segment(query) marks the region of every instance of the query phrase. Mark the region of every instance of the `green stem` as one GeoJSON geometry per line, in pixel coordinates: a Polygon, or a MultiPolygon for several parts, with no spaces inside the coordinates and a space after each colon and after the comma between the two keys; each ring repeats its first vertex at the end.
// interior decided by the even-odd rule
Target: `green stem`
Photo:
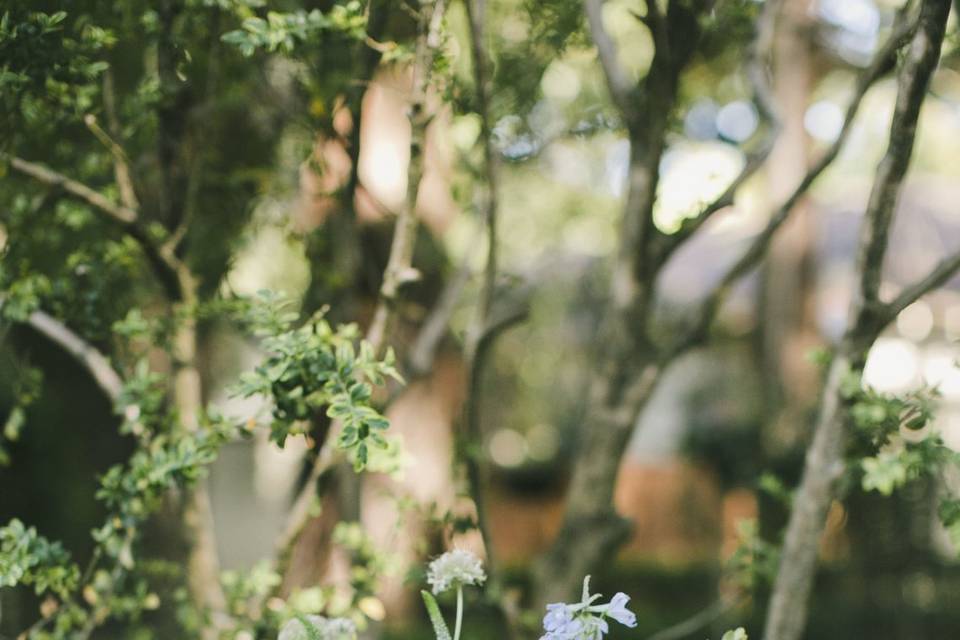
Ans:
{"type": "Polygon", "coordinates": [[[461,631],[463,610],[463,592],[462,585],[458,585],[457,592],[457,605],[455,627],[453,640],[459,640],[461,631]]]}

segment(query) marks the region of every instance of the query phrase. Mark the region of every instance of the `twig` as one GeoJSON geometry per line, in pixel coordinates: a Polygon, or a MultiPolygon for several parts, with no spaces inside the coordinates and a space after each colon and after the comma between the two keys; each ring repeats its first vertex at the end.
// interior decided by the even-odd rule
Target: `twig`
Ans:
{"type": "Polygon", "coordinates": [[[385,269],[375,312],[367,333],[367,340],[378,353],[383,347],[393,319],[400,289],[403,285],[420,279],[420,274],[411,266],[418,222],[416,215],[416,203],[424,168],[424,147],[426,140],[426,130],[432,118],[426,104],[430,78],[429,74],[439,42],[439,32],[444,12],[444,0],[438,0],[421,8],[421,35],[417,40],[416,61],[413,71],[413,89],[409,111],[411,127],[410,156],[408,168],[407,192],[404,204],[397,217],[387,265],[385,269]]]}
{"type": "Polygon", "coordinates": [[[448,331],[449,323],[464,290],[472,275],[469,260],[465,259],[454,276],[448,281],[419,331],[407,355],[407,369],[412,377],[422,377],[432,370],[439,345],[448,331]]]}
{"type": "Polygon", "coordinates": [[[892,321],[901,311],[927,293],[941,286],[950,280],[960,268],[960,251],[944,259],[923,278],[901,291],[899,295],[882,307],[880,322],[885,325],[892,321]]]}
{"type": "Polygon", "coordinates": [[[486,227],[487,253],[482,284],[473,322],[468,334],[465,357],[467,375],[460,443],[457,449],[466,471],[467,488],[475,507],[478,528],[485,550],[489,579],[489,592],[493,595],[505,621],[508,634],[512,637],[515,626],[511,608],[502,595],[502,578],[492,539],[486,498],[489,470],[482,453],[484,437],[481,411],[483,374],[496,337],[527,316],[527,307],[525,303],[505,314],[496,314],[494,309],[498,271],[498,208],[500,195],[499,180],[499,156],[493,142],[493,125],[490,107],[489,69],[491,65],[485,45],[486,4],[484,0],[465,0],[472,56],[473,79],[477,96],[477,107],[481,122],[480,138],[483,150],[480,193],[481,203],[479,208],[486,227]]]}
{"type": "Polygon", "coordinates": [[[116,204],[98,192],[83,184],[67,177],[40,164],[28,161],[18,157],[8,157],[11,168],[48,186],[62,189],[69,194],[86,202],[110,218],[124,226],[134,225],[138,217],[137,211],[126,206],[116,204]]]}
{"type": "Polygon", "coordinates": [[[134,190],[128,158],[122,147],[105,131],[99,125],[96,118],[93,114],[87,114],[84,118],[84,122],[87,127],[94,135],[110,152],[114,159],[114,167],[115,179],[119,187],[121,201],[125,207],[134,211],[140,207],[134,190]]]}

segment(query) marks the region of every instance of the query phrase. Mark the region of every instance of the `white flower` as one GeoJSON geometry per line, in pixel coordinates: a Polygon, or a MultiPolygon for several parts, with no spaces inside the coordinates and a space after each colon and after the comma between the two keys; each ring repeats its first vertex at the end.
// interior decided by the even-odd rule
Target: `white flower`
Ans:
{"type": "MultiPolygon", "coordinates": [[[[355,640],[357,631],[353,622],[344,618],[334,618],[330,619],[315,615],[306,615],[301,617],[317,631],[323,640],[355,640]]],[[[288,621],[281,630],[277,640],[311,640],[311,636],[300,619],[295,618],[288,621]]]]}
{"type": "Polygon", "coordinates": [[[431,587],[434,594],[439,594],[453,587],[464,585],[481,585],[486,578],[480,559],[472,552],[460,549],[454,549],[443,554],[429,564],[427,575],[427,580],[431,587]]]}

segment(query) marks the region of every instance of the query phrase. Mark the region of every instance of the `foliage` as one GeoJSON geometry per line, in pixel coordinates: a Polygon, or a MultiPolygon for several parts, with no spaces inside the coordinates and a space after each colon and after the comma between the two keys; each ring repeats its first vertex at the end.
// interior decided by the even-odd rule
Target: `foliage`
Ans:
{"type": "Polygon", "coordinates": [[[90,108],[98,89],[94,81],[108,67],[105,62],[96,59],[97,54],[115,41],[108,31],[90,24],[68,23],[66,12],[47,13],[30,11],[17,3],[7,7],[0,17],[0,113],[4,114],[0,120],[0,128],[5,138],[14,131],[17,117],[36,123],[46,119],[77,118],[90,108]]]}
{"type": "MultiPolygon", "coordinates": [[[[854,472],[859,474],[861,488],[867,492],[874,491],[889,497],[910,482],[940,478],[950,469],[957,469],[960,464],[960,454],[945,444],[933,419],[939,395],[938,389],[924,386],[914,391],[900,395],[881,393],[863,384],[859,376],[850,374],[844,382],[844,396],[850,404],[850,417],[854,430],[851,454],[855,459],[854,472]]],[[[938,514],[956,549],[960,552],[960,500],[951,495],[945,495],[941,500],[938,514]]]]}
{"type": "Polygon", "coordinates": [[[336,444],[350,455],[356,470],[362,470],[367,466],[372,446],[385,451],[390,445],[382,433],[390,424],[373,406],[373,386],[383,386],[386,376],[402,381],[391,349],[381,361],[367,342],[360,341],[359,352],[354,346],[360,336],[356,325],[343,325],[334,330],[321,314],[316,314],[300,327],[293,326],[297,314],[282,311],[274,297],[264,294],[259,304],[254,304],[249,317],[256,333],[262,338],[262,346],[270,355],[254,372],[244,375],[235,392],[245,397],[259,394],[268,397],[273,402],[271,439],[282,447],[289,434],[302,432],[300,426],[324,408],[327,416],[343,423],[336,444]]]}
{"type": "Polygon", "coordinates": [[[244,56],[249,57],[257,51],[292,53],[298,43],[307,43],[324,33],[331,32],[338,33],[355,40],[362,40],[366,35],[365,31],[366,21],[362,3],[357,0],[351,0],[343,4],[335,4],[329,12],[324,13],[317,9],[287,13],[268,11],[265,19],[256,16],[247,18],[243,21],[241,29],[231,31],[223,35],[222,40],[237,47],[244,56]]]}
{"type": "Polygon", "coordinates": [[[38,596],[50,592],[62,598],[76,587],[80,577],[79,568],[71,562],[69,553],[58,543],[49,541],[38,534],[34,527],[27,528],[21,521],[15,519],[0,530],[0,587],[7,587],[22,584],[32,586],[38,596]]]}

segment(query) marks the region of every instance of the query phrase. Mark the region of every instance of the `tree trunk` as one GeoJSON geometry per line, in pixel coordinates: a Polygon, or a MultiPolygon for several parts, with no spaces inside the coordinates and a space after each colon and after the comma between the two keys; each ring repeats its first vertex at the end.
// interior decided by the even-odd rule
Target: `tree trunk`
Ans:
{"type": "Polygon", "coordinates": [[[853,357],[861,361],[863,353],[852,353],[848,351],[835,356],[828,375],[813,441],[806,455],[805,471],[800,489],[794,498],[791,515],[784,544],[780,567],[770,605],[764,638],[768,640],[797,640],[804,627],[807,613],[805,606],[810,594],[820,539],[829,507],[832,501],[835,482],[842,476],[844,469],[843,456],[844,414],[840,388],[843,378],[850,373],[853,357]]]}
{"type": "Polygon", "coordinates": [[[795,495],[767,618],[764,636],[766,640],[799,640],[804,630],[820,541],[829,507],[835,496],[836,482],[844,472],[845,410],[841,387],[846,375],[860,375],[868,351],[879,333],[895,314],[879,300],[879,291],[889,232],[901,187],[912,156],[919,113],[933,72],[937,64],[951,2],[947,0],[924,0],[920,9],[919,27],[912,40],[898,77],[898,90],[887,150],[879,164],[864,218],[856,267],[857,283],[851,306],[847,331],[834,357],[826,383],[819,417],[807,457],[802,481],[795,495]]]}
{"type": "Polygon", "coordinates": [[[627,358],[620,358],[611,374],[598,377],[591,387],[587,423],[583,428],[582,443],[574,469],[566,501],[566,511],[560,531],[547,556],[537,569],[535,603],[538,610],[550,602],[564,601],[575,593],[584,576],[599,567],[628,540],[631,530],[630,523],[615,512],[613,497],[621,459],[628,444],[638,415],[649,399],[660,377],[660,367],[652,361],[647,364],[639,375],[635,374],[627,358]],[[628,388],[623,381],[635,376],[640,379],[628,388]]]}
{"type": "MultiPolygon", "coordinates": [[[[187,497],[183,518],[190,545],[188,561],[188,585],[193,603],[214,616],[214,625],[205,626],[203,632],[204,639],[217,638],[217,617],[226,614],[226,601],[220,582],[220,569],[212,509],[209,495],[207,478],[199,478],[187,497]]],[[[195,432],[199,427],[199,417],[202,410],[202,382],[197,366],[197,331],[195,315],[196,284],[193,278],[183,266],[179,274],[184,302],[174,304],[174,314],[180,320],[173,340],[173,359],[174,373],[173,386],[174,402],[182,429],[186,432],[195,432]]]]}

